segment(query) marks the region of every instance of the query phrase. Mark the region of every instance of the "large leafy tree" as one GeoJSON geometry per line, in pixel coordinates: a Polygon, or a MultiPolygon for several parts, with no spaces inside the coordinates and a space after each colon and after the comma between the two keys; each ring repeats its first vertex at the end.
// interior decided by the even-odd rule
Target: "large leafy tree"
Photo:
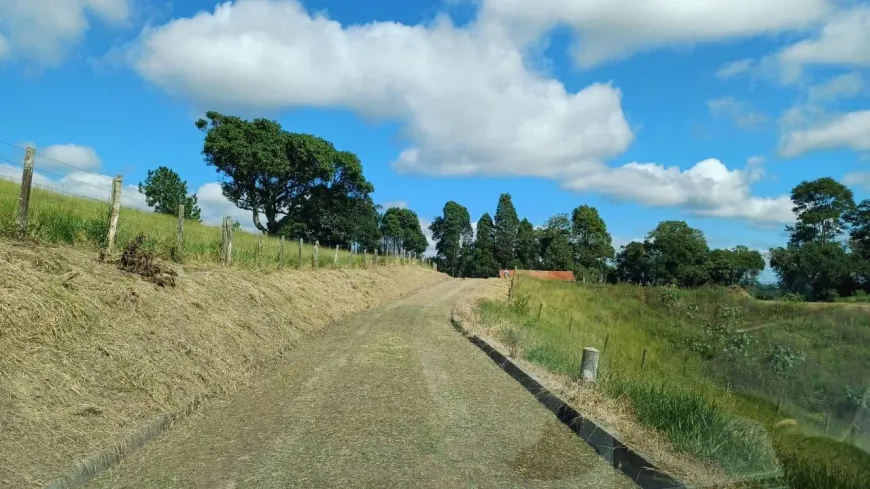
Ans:
{"type": "Polygon", "coordinates": [[[611,237],[607,230],[606,224],[600,216],[596,208],[587,205],[583,205],[573,209],[571,217],[571,241],[574,248],[573,259],[578,277],[582,275],[584,280],[588,277],[602,282],[608,266],[607,261],[613,258],[614,250],[611,237]]]}
{"type": "Polygon", "coordinates": [[[519,224],[518,228],[516,252],[518,265],[525,269],[536,269],[539,261],[539,246],[534,228],[529,220],[524,218],[519,224]]]}
{"type": "Polygon", "coordinates": [[[491,217],[488,213],[484,213],[477,223],[476,234],[471,258],[468,264],[467,276],[485,278],[498,276],[499,266],[494,256],[495,240],[494,224],[491,217]]]}
{"type": "Polygon", "coordinates": [[[351,152],[337,150],[330,142],[313,135],[287,132],[277,122],[264,119],[246,120],[209,111],[204,119],[197,120],[196,126],[205,133],[203,152],[206,163],[215,168],[224,178],[221,184],[223,195],[240,208],[251,211],[254,225],[263,232],[330,241],[357,241],[361,236],[353,236],[352,229],[370,228],[370,223],[363,226],[361,222],[371,218],[371,209],[374,205],[369,196],[374,190],[372,184],[364,178],[360,159],[351,152]]]}
{"type": "Polygon", "coordinates": [[[539,236],[538,240],[540,247],[541,263],[544,270],[573,270],[573,250],[570,242],[571,222],[566,214],[557,214],[550,218],[545,224],[544,228],[538,231],[539,236]]]}
{"type": "Polygon", "coordinates": [[[852,190],[828,176],[811,181],[803,181],[794,188],[791,193],[791,198],[794,204],[793,211],[797,217],[796,225],[785,228],[791,235],[790,244],[799,245],[809,242],[830,242],[843,233],[845,224],[845,216],[855,208],[852,190]]]}
{"type": "Polygon", "coordinates": [[[467,208],[453,201],[448,201],[442,211],[442,215],[435,218],[430,226],[436,245],[438,263],[442,265],[442,269],[453,276],[457,276],[463,269],[463,262],[467,257],[472,244],[473,232],[467,208]]]}
{"type": "Polygon", "coordinates": [[[516,210],[512,202],[510,194],[504,193],[500,195],[494,220],[495,234],[495,257],[498,263],[501,268],[508,268],[514,265],[516,258],[516,252],[519,221],[516,210]]]}
{"type": "Polygon", "coordinates": [[[643,246],[649,255],[652,276],[655,283],[663,285],[672,283],[681,286],[695,286],[703,284],[708,280],[707,260],[709,251],[705,236],[702,231],[691,227],[684,221],[661,221],[657,227],[648,234],[643,246]]]}
{"type": "Polygon", "coordinates": [[[867,228],[870,205],[855,206],[852,191],[832,178],[825,177],[810,181],[801,182],[793,189],[791,195],[796,216],[796,224],[785,227],[790,236],[787,247],[770,249],[770,265],[779,278],[779,285],[784,290],[801,294],[811,300],[830,300],[839,295],[849,295],[860,286],[867,269],[866,260],[862,259],[861,245],[867,228]],[[838,240],[846,232],[847,226],[851,226],[850,239],[852,252],[838,240]]]}
{"type": "Polygon", "coordinates": [[[640,285],[650,284],[654,280],[650,257],[645,244],[638,241],[632,241],[621,248],[620,252],[616,255],[615,262],[616,267],[614,275],[617,280],[640,285]]]}
{"type": "Polygon", "coordinates": [[[156,169],[148,171],[145,181],[139,183],[138,189],[146,198],[146,203],[158,213],[173,215],[177,214],[179,204],[184,204],[184,218],[200,221],[201,210],[197,204],[196,194],[188,195],[187,182],[182,180],[176,172],[164,166],[160,166],[156,169]]]}
{"type": "Polygon", "coordinates": [[[385,212],[381,219],[381,231],[384,242],[384,249],[394,253],[406,251],[413,253],[423,253],[428,246],[428,242],[422,231],[417,213],[409,209],[392,207],[385,212]]]}
{"type": "Polygon", "coordinates": [[[765,260],[761,253],[741,245],[730,249],[719,249],[711,250],[709,255],[708,266],[711,282],[723,285],[740,285],[747,286],[756,284],[759,274],[765,269],[765,260]]]}

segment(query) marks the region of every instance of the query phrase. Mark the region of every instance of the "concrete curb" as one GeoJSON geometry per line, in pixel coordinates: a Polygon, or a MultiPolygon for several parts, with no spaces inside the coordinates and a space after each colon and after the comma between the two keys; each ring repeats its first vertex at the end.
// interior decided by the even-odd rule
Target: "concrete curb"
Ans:
{"type": "Polygon", "coordinates": [[[595,450],[607,463],[623,473],[643,489],[684,489],[688,487],[660,469],[638,452],[632,450],[611,433],[584,417],[575,409],[550,391],[534,378],[480,337],[465,330],[455,315],[451,312],[451,321],[454,327],[473,344],[483,351],[504,371],[520,384],[563,423],[595,450]]]}
{"type": "Polygon", "coordinates": [[[144,425],[120,442],[115,445],[77,463],[71,470],[48,483],[44,489],[79,489],[107,470],[115,466],[124,459],[142,448],[169,429],[171,425],[187,416],[196,410],[208,397],[197,397],[181,410],[171,414],[163,413],[144,425]]]}

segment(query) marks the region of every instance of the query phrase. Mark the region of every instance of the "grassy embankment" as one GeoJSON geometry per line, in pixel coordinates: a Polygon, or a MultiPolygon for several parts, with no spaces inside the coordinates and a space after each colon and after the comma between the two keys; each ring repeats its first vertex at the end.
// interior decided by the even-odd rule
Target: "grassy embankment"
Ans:
{"type": "MultiPolygon", "coordinates": [[[[483,323],[496,327],[492,334],[524,359],[558,374],[576,376],[583,346],[594,346],[602,351],[600,388],[607,396],[629,400],[637,420],[666,434],[675,447],[701,459],[715,462],[734,478],[781,469],[790,487],[870,487],[870,455],[848,441],[849,429],[857,419],[861,388],[870,380],[870,312],[857,306],[821,306],[757,301],[725,289],[682,290],[628,286],[589,286],[521,278],[514,302],[486,301],[479,307],[483,323]],[[737,331],[755,327],[744,334],[737,331]]],[[[854,443],[867,444],[860,436],[854,443]]]]}
{"type": "MultiPolygon", "coordinates": [[[[34,187],[31,196],[28,224],[28,236],[43,243],[64,244],[91,249],[98,249],[104,241],[108,225],[109,203],[66,195],[34,187]]],[[[176,244],[177,221],[175,217],[123,207],[125,201],[123,197],[116,241],[119,250],[140,232],[148,237],[147,247],[155,251],[157,258],[170,259],[176,244]]],[[[233,235],[233,264],[242,267],[276,267],[279,261],[280,239],[263,236],[262,251],[258,253],[258,235],[238,229],[233,235]]],[[[186,262],[215,263],[219,261],[221,234],[220,228],[190,221],[184,223],[184,244],[182,256],[186,262]]],[[[13,236],[16,230],[15,215],[18,203],[19,184],[0,179],[0,236],[13,236]]],[[[339,250],[338,266],[363,266],[364,256],[343,250],[339,250]]],[[[285,245],[284,265],[298,266],[298,243],[287,241],[285,245]]],[[[318,256],[319,266],[333,266],[334,250],[321,246],[318,256]]],[[[313,248],[310,243],[303,245],[303,265],[312,264],[313,248]]]]}
{"type": "MultiPolygon", "coordinates": [[[[32,206],[29,242],[0,238],[0,487],[37,487],[68,471],[76,462],[115,445],[161,413],[180,413],[201,399],[224,395],[251,381],[258,371],[283,357],[310,333],[323,330],[331,323],[443,279],[444,275],[420,266],[391,263],[375,267],[361,256],[343,253],[339,267],[332,267],[333,250],[322,251],[325,267],[318,270],[277,267],[277,243],[268,239],[266,251],[257,257],[255,235],[236,233],[234,267],[217,266],[218,228],[188,223],[186,227],[185,265],[172,265],[177,272],[175,287],[162,288],[98,260],[96,251],[105,227],[105,204],[36,191],[32,206]]],[[[172,217],[121,209],[120,245],[140,231],[148,234],[159,257],[167,258],[173,241],[175,221],[172,217]]],[[[0,191],[0,232],[11,232],[15,200],[0,191]]],[[[306,247],[304,261],[310,263],[311,249],[306,247]]],[[[291,245],[287,254],[294,258],[298,249],[291,245]]]]}

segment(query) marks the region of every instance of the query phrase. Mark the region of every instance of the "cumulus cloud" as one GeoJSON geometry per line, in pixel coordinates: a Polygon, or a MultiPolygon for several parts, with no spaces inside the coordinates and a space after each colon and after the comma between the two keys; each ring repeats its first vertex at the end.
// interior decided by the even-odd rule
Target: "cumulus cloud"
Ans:
{"type": "Polygon", "coordinates": [[[579,66],[591,67],[612,59],[624,57],[639,51],[669,45],[682,45],[770,34],[812,26],[832,10],[833,2],[826,0],[793,0],[786,9],[776,2],[762,2],[754,0],[710,1],[694,1],[642,0],[633,2],[600,0],[540,0],[536,2],[523,2],[515,0],[484,0],[481,21],[491,29],[506,32],[523,42],[534,41],[541,33],[559,25],[567,25],[574,29],[580,38],[574,49],[579,66]]]}
{"type": "Polygon", "coordinates": [[[861,67],[870,67],[870,5],[861,5],[848,9],[842,10],[829,17],[819,32],[817,36],[799,41],[784,48],[778,52],[777,56],[781,62],[797,70],[808,64],[837,65],[849,65],[861,67]]]}
{"type": "Polygon", "coordinates": [[[200,186],[195,193],[197,197],[197,202],[201,209],[201,218],[203,223],[211,225],[220,225],[225,217],[229,216],[240,223],[243,229],[252,232],[259,232],[253,224],[253,220],[251,211],[241,209],[237,207],[223,196],[220,183],[216,182],[210,182],[200,186]]]}
{"type": "Polygon", "coordinates": [[[712,99],[706,102],[708,109],[712,115],[722,117],[728,117],[739,127],[749,130],[753,130],[766,123],[768,119],[766,115],[753,109],[747,104],[732,97],[723,97],[712,99]]]}
{"type": "Polygon", "coordinates": [[[607,83],[596,83],[572,94],[558,80],[548,79],[528,68],[520,47],[474,26],[459,29],[444,17],[429,25],[407,26],[389,21],[346,27],[321,15],[309,15],[296,0],[251,0],[219,5],[215,10],[144,31],[136,48],[130,52],[130,62],[139,74],[154,84],[212,106],[240,106],[275,109],[294,106],[347,107],[369,117],[395,119],[404,122],[404,135],[411,143],[393,163],[398,171],[435,175],[497,174],[551,176],[612,157],[625,151],[634,138],[622,111],[620,91],[607,83]]]}
{"type": "Polygon", "coordinates": [[[94,17],[111,24],[120,24],[128,19],[130,12],[129,0],[0,0],[0,59],[6,46],[7,55],[16,56],[47,66],[57,66],[68,53],[71,47],[80,41],[90,26],[89,17],[94,17]]]}
{"type": "Polygon", "coordinates": [[[870,172],[853,172],[845,175],[843,181],[846,185],[862,187],[864,189],[870,189],[870,172]]]}
{"type": "MultiPolygon", "coordinates": [[[[392,164],[397,171],[429,175],[504,175],[545,177],[575,183],[567,188],[604,192],[615,197],[689,206],[697,213],[764,220],[782,220],[777,200],[753,197],[741,171],[729,170],[720,163],[722,180],[714,183],[741,191],[739,199],[704,204],[690,191],[685,198],[648,197],[644,189],[628,188],[607,180],[621,176],[650,178],[660,192],[671,191],[664,182],[674,170],[687,182],[694,173],[677,169],[643,170],[636,162],[611,171],[604,163],[625,152],[635,137],[624,115],[620,90],[605,80],[574,91],[535,69],[529,57],[528,44],[556,25],[569,24],[580,34],[579,59],[589,65],[651,46],[749,36],[804,27],[829,11],[826,0],[797,0],[799,4],[785,10],[766,2],[744,1],[689,4],[651,0],[630,7],[597,0],[545,0],[534,4],[507,0],[484,0],[477,20],[460,28],[444,16],[427,25],[405,25],[385,21],[345,27],[321,14],[311,15],[295,0],[240,0],[221,4],[213,10],[145,29],[127,53],[127,62],[146,80],[169,92],[212,107],[272,110],[302,106],[348,108],[369,118],[399,121],[407,144],[392,164]],[[581,182],[602,180],[601,185],[589,186],[581,182]]],[[[743,126],[756,126],[764,116],[749,109],[734,119],[743,126]]]]}
{"type": "Polygon", "coordinates": [[[73,168],[90,171],[98,170],[102,163],[95,149],[91,147],[73,144],[56,144],[38,150],[34,163],[36,168],[45,168],[63,170],[65,171],[73,168]]]}
{"type": "Polygon", "coordinates": [[[629,163],[616,168],[609,168],[566,183],[565,187],[576,190],[594,191],[618,200],[631,200],[650,206],[682,206],[695,215],[742,219],[761,225],[788,223],[793,221],[792,202],[788,196],[768,197],[752,196],[750,185],[763,177],[765,173],[758,160],[750,161],[743,170],[730,170],[718,159],[705,159],[685,171],[676,166],[668,167],[653,163],[629,163]]]}
{"type": "Polygon", "coordinates": [[[828,118],[819,122],[809,124],[808,127],[791,129],[787,130],[780,139],[779,152],[783,157],[794,157],[815,150],[842,148],[848,148],[858,151],[870,151],[870,140],[867,136],[870,132],[870,110],[861,110],[828,118]]]}

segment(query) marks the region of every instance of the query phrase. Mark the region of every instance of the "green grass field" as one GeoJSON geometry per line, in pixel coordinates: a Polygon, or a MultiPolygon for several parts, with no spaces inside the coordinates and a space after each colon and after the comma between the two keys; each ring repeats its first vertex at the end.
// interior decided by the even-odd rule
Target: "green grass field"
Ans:
{"type": "Polygon", "coordinates": [[[515,344],[520,356],[552,371],[577,376],[583,346],[593,346],[601,350],[601,389],[611,397],[629,399],[640,421],[665,433],[677,448],[718,464],[730,475],[738,477],[781,469],[791,487],[870,487],[870,461],[865,438],[858,432],[855,442],[842,442],[856,418],[870,374],[870,310],[850,305],[816,305],[759,301],[723,288],[685,290],[618,285],[588,286],[520,277],[513,302],[484,302],[481,306],[484,323],[503,325],[498,333],[504,342],[515,344]],[[794,428],[773,428],[782,419],[796,419],[794,428]]]}
{"type": "MultiPolygon", "coordinates": [[[[47,243],[64,244],[99,249],[104,242],[108,225],[109,203],[66,195],[34,187],[31,195],[27,233],[28,237],[47,243]]],[[[147,246],[154,251],[157,257],[169,260],[175,255],[177,221],[176,217],[121,207],[116,244],[119,250],[140,232],[147,236],[147,246]]],[[[279,267],[280,239],[262,236],[262,250],[258,246],[258,235],[240,230],[233,234],[233,264],[245,267],[279,267]]],[[[219,227],[188,221],[184,225],[184,243],[181,257],[185,262],[202,263],[217,263],[220,259],[221,231],[219,227]]],[[[15,217],[17,212],[19,187],[17,183],[0,179],[0,236],[14,237],[17,230],[15,217]]],[[[367,257],[339,249],[338,267],[363,266],[372,262],[371,252],[367,257]]],[[[299,266],[299,243],[286,241],[283,266],[299,266]]],[[[321,245],[318,255],[318,266],[333,266],[336,250],[321,245]]],[[[312,265],[313,246],[305,244],[302,251],[302,265],[312,265]]],[[[380,257],[384,263],[388,258],[380,257]]]]}

